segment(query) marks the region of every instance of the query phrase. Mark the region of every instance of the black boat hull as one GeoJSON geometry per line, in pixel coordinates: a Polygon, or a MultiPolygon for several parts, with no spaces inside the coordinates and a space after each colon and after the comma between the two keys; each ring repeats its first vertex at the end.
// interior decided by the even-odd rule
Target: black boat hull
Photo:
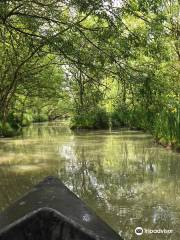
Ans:
{"type": "Polygon", "coordinates": [[[27,194],[6,210],[0,215],[0,240],[77,240],[122,240],[122,238],[116,233],[104,222],[77,197],[67,188],[64,185],[59,179],[53,177],[49,177],[36,186],[27,194]]]}

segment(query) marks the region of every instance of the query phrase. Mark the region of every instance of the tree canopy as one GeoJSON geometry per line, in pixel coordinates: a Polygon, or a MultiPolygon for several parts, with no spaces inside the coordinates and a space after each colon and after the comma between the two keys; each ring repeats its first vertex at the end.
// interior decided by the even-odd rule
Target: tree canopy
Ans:
{"type": "Polygon", "coordinates": [[[72,126],[80,128],[95,128],[120,127],[125,126],[150,131],[158,141],[168,144],[180,144],[180,21],[179,17],[180,5],[179,0],[158,0],[154,1],[130,0],[98,0],[94,1],[90,0],[83,1],[71,0],[25,0],[2,0],[0,4],[0,35],[1,39],[0,46],[0,127],[2,135],[8,135],[12,128],[17,128],[32,121],[54,119],[58,116],[70,115],[72,126]]]}

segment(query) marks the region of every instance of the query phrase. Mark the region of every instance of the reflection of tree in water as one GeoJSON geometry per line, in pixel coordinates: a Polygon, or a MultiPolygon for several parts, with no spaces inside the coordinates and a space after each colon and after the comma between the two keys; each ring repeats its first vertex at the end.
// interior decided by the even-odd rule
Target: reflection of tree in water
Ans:
{"type": "Polygon", "coordinates": [[[65,168],[59,173],[69,187],[74,192],[90,206],[105,220],[118,231],[122,229],[127,239],[133,239],[135,227],[140,223],[147,228],[163,227],[165,226],[171,228],[173,223],[172,219],[180,216],[175,216],[173,210],[167,207],[162,212],[158,212],[159,208],[154,204],[153,199],[149,199],[153,187],[157,188],[156,197],[157,197],[160,190],[159,182],[157,186],[152,186],[152,183],[157,181],[157,173],[161,175],[163,162],[158,160],[162,160],[163,156],[156,151],[152,150],[145,145],[144,147],[137,145],[130,147],[130,143],[126,142],[122,142],[117,150],[113,149],[113,145],[109,152],[107,148],[109,138],[101,139],[101,143],[99,151],[95,151],[98,145],[91,145],[85,142],[74,141],[70,148],[66,153],[70,156],[65,155],[68,160],[65,164],[65,168]],[[154,219],[158,220],[155,225],[154,219]]]}
{"type": "Polygon", "coordinates": [[[50,138],[50,137],[54,138],[63,134],[69,135],[71,132],[68,126],[67,124],[67,126],[64,124],[61,125],[59,122],[54,122],[52,123],[37,123],[27,128],[24,128],[23,135],[27,137],[38,137],[43,138],[47,137],[50,138]]]}

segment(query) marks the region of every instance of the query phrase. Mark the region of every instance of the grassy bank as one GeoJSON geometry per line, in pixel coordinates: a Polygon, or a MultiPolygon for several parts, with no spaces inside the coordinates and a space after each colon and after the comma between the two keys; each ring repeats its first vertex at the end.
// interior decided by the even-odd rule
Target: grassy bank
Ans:
{"type": "Polygon", "coordinates": [[[139,108],[133,109],[135,110],[130,110],[126,108],[121,108],[121,110],[117,110],[112,112],[111,114],[107,113],[104,109],[99,109],[95,111],[88,112],[81,114],[75,114],[71,121],[71,129],[107,129],[110,127],[113,129],[119,129],[117,128],[128,127],[129,129],[140,130],[151,133],[157,143],[167,148],[170,148],[177,151],[180,151],[180,114],[179,109],[162,109],[162,111],[158,113],[139,108]]]}

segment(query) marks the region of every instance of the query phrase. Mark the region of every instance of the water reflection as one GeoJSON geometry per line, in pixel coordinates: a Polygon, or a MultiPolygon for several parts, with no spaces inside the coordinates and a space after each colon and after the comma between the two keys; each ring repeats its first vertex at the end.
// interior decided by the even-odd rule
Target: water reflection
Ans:
{"type": "MultiPolygon", "coordinates": [[[[157,229],[162,228],[173,229],[174,233],[170,235],[143,235],[140,239],[171,239],[176,240],[180,239],[180,215],[179,211],[180,201],[180,158],[178,154],[173,153],[155,145],[149,135],[138,132],[125,130],[121,131],[79,131],[72,133],[68,127],[67,123],[59,122],[48,124],[35,124],[30,127],[25,129],[22,137],[14,139],[0,139],[0,209],[5,208],[12,202],[23,194],[35,184],[48,175],[54,175],[60,177],[69,188],[80,197],[117,231],[121,233],[124,238],[128,240],[137,238],[133,230],[138,226],[141,226],[148,229],[157,229]]],[[[88,217],[84,215],[84,220],[87,221],[88,217]]]]}

